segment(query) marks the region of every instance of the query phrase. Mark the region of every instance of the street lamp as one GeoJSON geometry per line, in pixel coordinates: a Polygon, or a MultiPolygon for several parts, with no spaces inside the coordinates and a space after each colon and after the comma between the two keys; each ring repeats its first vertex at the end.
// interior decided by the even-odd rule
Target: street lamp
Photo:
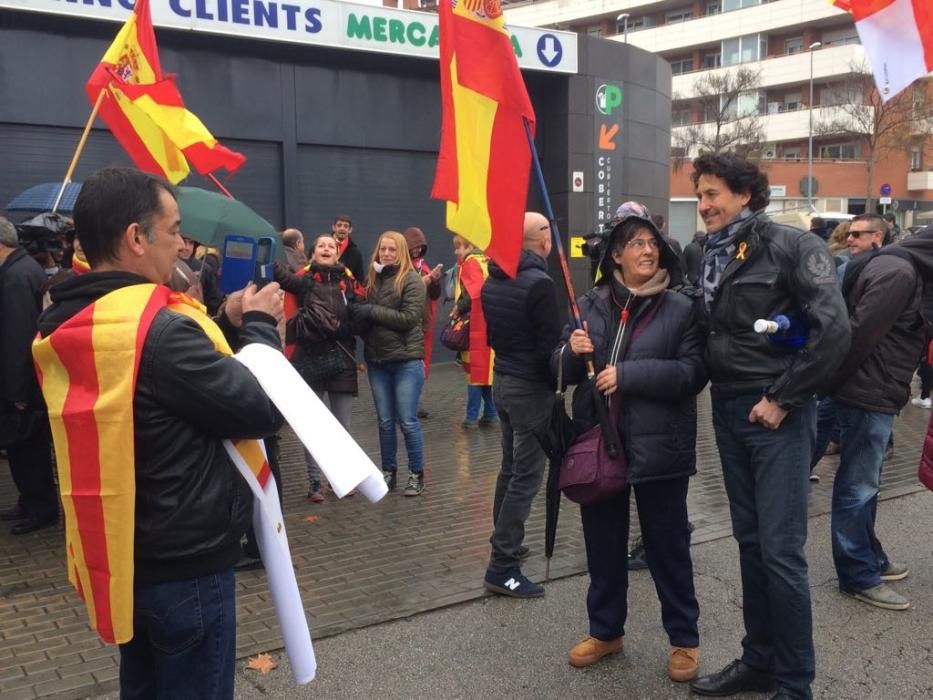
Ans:
{"type": "Polygon", "coordinates": [[[616,17],[617,23],[622,21],[623,25],[623,39],[624,43],[627,43],[627,21],[630,16],[630,13],[621,13],[616,17]]]}
{"type": "Polygon", "coordinates": [[[810,60],[809,103],[808,101],[809,117],[808,142],[808,170],[807,193],[809,212],[814,212],[813,197],[813,52],[822,46],[821,42],[814,42],[809,46],[810,60]]]}

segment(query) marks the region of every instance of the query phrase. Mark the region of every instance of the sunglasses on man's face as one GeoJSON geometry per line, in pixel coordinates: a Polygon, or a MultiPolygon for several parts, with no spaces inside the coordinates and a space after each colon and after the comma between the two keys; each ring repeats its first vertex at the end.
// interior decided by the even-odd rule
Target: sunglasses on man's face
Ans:
{"type": "Polygon", "coordinates": [[[874,229],[868,230],[850,230],[848,233],[849,236],[856,238],[858,238],[865,234],[869,234],[876,233],[880,232],[880,230],[874,229]]]}

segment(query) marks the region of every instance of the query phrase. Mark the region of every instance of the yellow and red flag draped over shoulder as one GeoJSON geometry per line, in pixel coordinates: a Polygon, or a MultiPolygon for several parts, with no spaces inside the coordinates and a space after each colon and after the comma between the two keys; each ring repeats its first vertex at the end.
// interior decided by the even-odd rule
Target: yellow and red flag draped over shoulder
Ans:
{"type": "Polygon", "coordinates": [[[499,0],[443,0],[440,4],[440,69],[442,100],[442,132],[432,198],[447,200],[447,227],[481,249],[511,276],[516,274],[522,245],[523,217],[526,204],[531,158],[524,125],[526,119],[534,133],[535,115],[518,66],[499,0]]]}
{"type": "MultiPolygon", "coordinates": [[[[155,315],[163,306],[194,319],[221,353],[232,353],[220,329],[206,316],[200,303],[160,285],[139,284],[112,291],[78,313],[48,336],[33,343],[33,353],[52,429],[65,522],[67,570],[69,579],[86,603],[90,624],[107,643],[125,643],[133,638],[133,602],[135,491],[135,453],[133,403],[139,364],[145,339],[155,315]]],[[[271,473],[258,440],[239,441],[235,447],[264,487],[271,473]]]]}
{"type": "Polygon", "coordinates": [[[460,357],[467,375],[468,384],[476,386],[490,386],[493,382],[494,352],[488,344],[487,329],[481,295],[482,286],[488,275],[488,261],[482,253],[475,251],[467,255],[457,267],[457,277],[455,283],[454,302],[463,294],[467,294],[471,300],[470,312],[469,349],[461,353],[460,357]]]}
{"type": "Polygon", "coordinates": [[[883,101],[890,100],[916,80],[933,71],[933,2],[929,0],[834,0],[834,5],[851,13],[873,73],[878,91],[883,101]]]}
{"type": "Polygon", "coordinates": [[[221,146],[196,116],[186,110],[172,77],[162,75],[149,6],[149,0],[137,0],[134,10],[101,60],[84,88],[92,104],[96,104],[102,90],[104,95],[99,108],[99,114],[136,165],[141,169],[164,177],[174,184],[184,179],[189,173],[188,159],[192,162],[200,174],[206,174],[222,166],[232,172],[243,164],[245,157],[221,146]]]}

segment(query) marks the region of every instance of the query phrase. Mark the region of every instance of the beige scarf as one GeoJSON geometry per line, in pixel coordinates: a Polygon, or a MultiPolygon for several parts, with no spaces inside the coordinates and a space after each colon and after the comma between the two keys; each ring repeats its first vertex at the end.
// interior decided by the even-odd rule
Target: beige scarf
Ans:
{"type": "Polygon", "coordinates": [[[653,277],[640,287],[636,289],[629,287],[624,280],[621,269],[616,268],[613,273],[616,280],[628,289],[631,294],[636,297],[647,297],[656,295],[663,291],[668,287],[670,280],[669,274],[666,269],[659,268],[653,277]]]}

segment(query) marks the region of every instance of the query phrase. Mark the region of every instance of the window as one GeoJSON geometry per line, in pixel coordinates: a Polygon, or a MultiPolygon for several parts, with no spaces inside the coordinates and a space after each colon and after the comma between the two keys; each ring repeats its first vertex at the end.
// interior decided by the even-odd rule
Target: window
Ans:
{"type": "Polygon", "coordinates": [[[795,111],[801,108],[802,95],[801,92],[796,92],[792,93],[785,93],[781,111],[787,112],[791,111],[795,111]]]}
{"type": "Polygon", "coordinates": [[[860,43],[857,32],[853,24],[842,29],[831,30],[823,32],[821,39],[820,39],[824,46],[831,45],[835,45],[856,44],[860,43]]]}
{"type": "Polygon", "coordinates": [[[761,60],[767,55],[767,38],[757,34],[753,34],[722,41],[722,65],[734,65],[761,60]]]}
{"type": "Polygon", "coordinates": [[[722,11],[725,12],[762,4],[762,0],[722,0],[722,11]]]}
{"type": "Polygon", "coordinates": [[[920,146],[915,145],[910,148],[910,167],[911,171],[918,171],[922,169],[922,151],[920,146]]]}
{"type": "Polygon", "coordinates": [[[665,23],[670,24],[681,23],[689,20],[693,18],[693,13],[692,8],[686,8],[684,9],[676,10],[667,12],[665,16],[665,23]]]}
{"type": "MultiPolygon", "coordinates": [[[[643,16],[634,19],[630,18],[627,20],[628,24],[628,31],[635,31],[642,29],[650,28],[652,26],[650,17],[643,16]]],[[[624,30],[625,20],[623,20],[617,24],[617,29],[618,33],[622,33],[624,30]]]]}
{"type": "Polygon", "coordinates": [[[718,0],[714,2],[707,2],[705,8],[705,16],[718,15],[721,11],[721,4],[718,0]]]}
{"type": "Polygon", "coordinates": [[[819,148],[819,159],[842,160],[855,160],[857,156],[857,146],[853,143],[846,143],[842,144],[822,145],[819,148]]]}
{"type": "Polygon", "coordinates": [[[727,119],[736,119],[756,114],[762,114],[765,110],[765,95],[757,91],[750,91],[741,93],[734,97],[729,97],[725,95],[720,96],[720,108],[727,119]]]}
{"type": "Polygon", "coordinates": [[[864,105],[864,95],[860,89],[860,85],[856,84],[849,85],[845,84],[838,84],[819,88],[820,99],[819,106],[860,105],[864,105]]]}
{"type": "Polygon", "coordinates": [[[586,32],[588,36],[598,37],[602,36],[601,25],[597,24],[598,25],[592,25],[587,28],[586,32]]]}
{"type": "Polygon", "coordinates": [[[721,54],[717,52],[717,53],[704,54],[702,66],[705,69],[709,69],[716,68],[721,66],[721,54]]]}
{"type": "Polygon", "coordinates": [[[783,150],[783,158],[790,161],[799,160],[801,156],[801,149],[798,147],[785,147],[783,150]]]}
{"type": "Polygon", "coordinates": [[[690,108],[682,108],[672,110],[672,126],[684,126],[691,123],[692,114],[690,108]]]}
{"type": "Polygon", "coordinates": [[[801,53],[803,46],[803,42],[802,37],[795,37],[793,38],[785,39],[784,45],[785,49],[785,55],[791,55],[801,53]]]}
{"type": "Polygon", "coordinates": [[[693,58],[692,58],[671,61],[672,75],[678,75],[693,71],[693,58]]]}

